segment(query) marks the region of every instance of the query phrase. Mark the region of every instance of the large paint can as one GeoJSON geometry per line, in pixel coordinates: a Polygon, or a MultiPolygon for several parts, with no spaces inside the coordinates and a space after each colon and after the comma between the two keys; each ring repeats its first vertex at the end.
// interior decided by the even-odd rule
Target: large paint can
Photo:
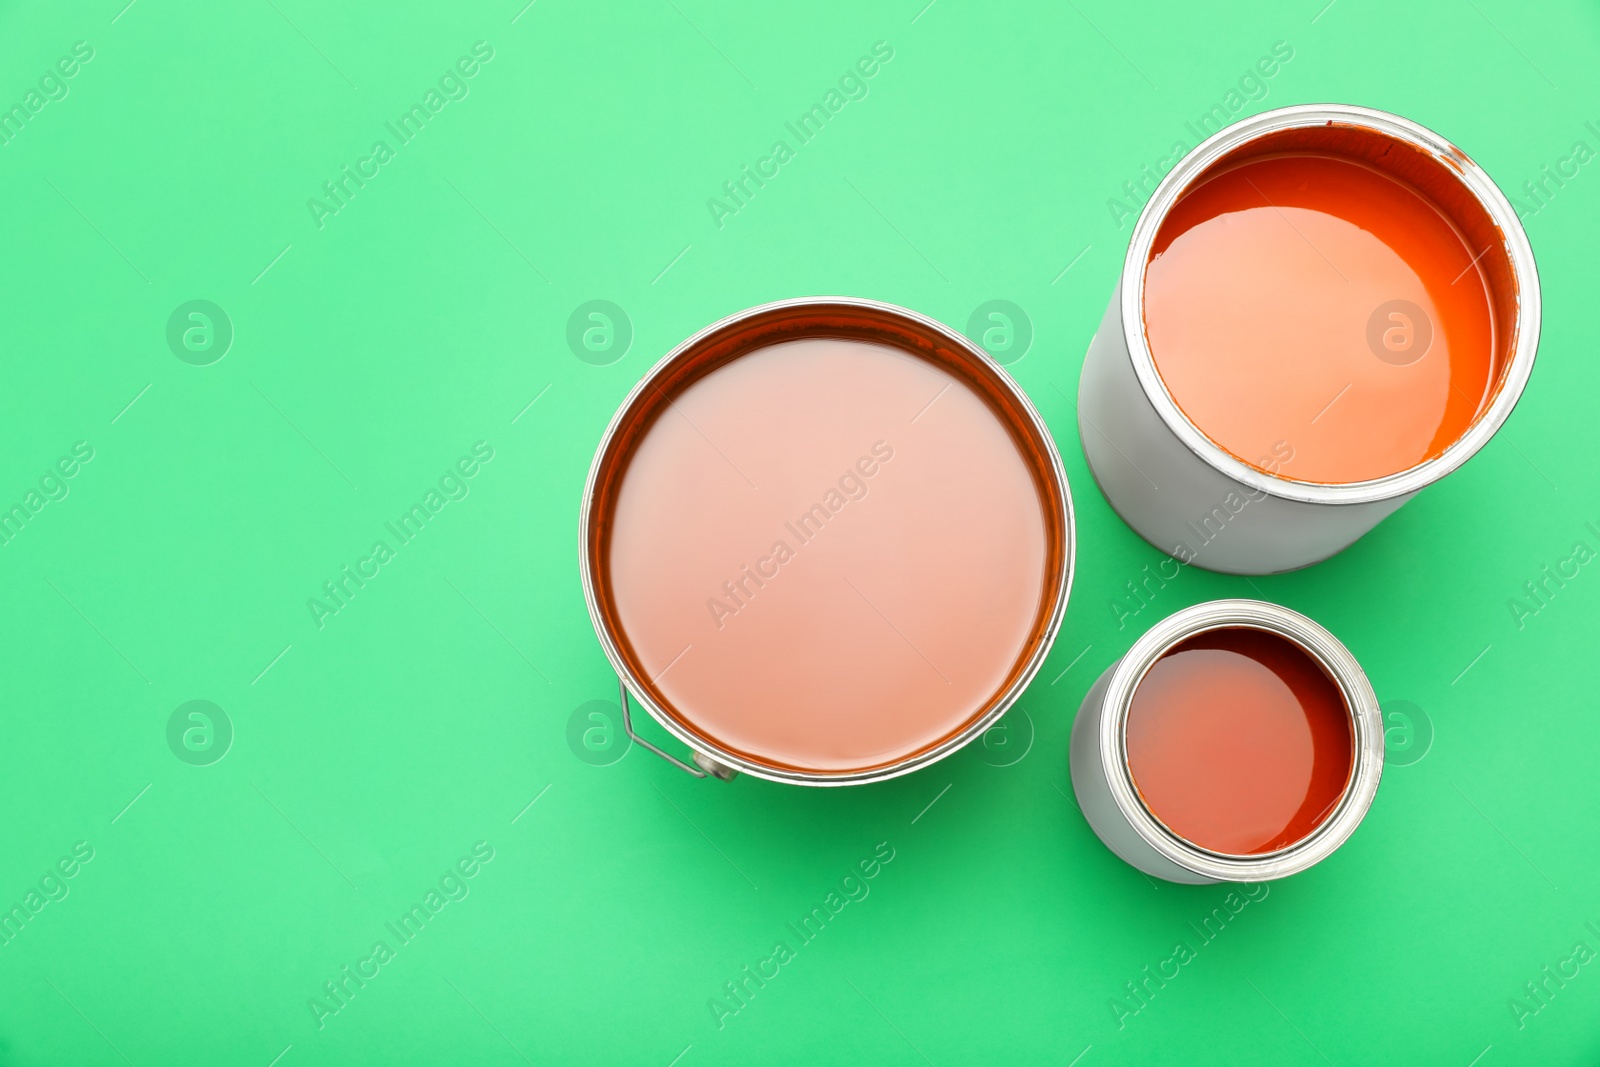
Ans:
{"type": "Polygon", "coordinates": [[[620,681],[623,718],[631,736],[692,774],[730,777],[735,770],[790,784],[843,785],[889,779],[941,759],[980,735],[1013,704],[1041,665],[1062,622],[1072,575],[1074,532],[1069,490],[1055,444],[1032,404],[997,364],[968,339],[923,315],[866,299],[814,298],[768,304],[729,317],[690,337],[653,368],[625,399],[600,442],[584,492],[580,533],[582,585],[597,636],[620,681]],[[630,696],[693,754],[687,763],[638,738],[630,716],[630,696]]]}

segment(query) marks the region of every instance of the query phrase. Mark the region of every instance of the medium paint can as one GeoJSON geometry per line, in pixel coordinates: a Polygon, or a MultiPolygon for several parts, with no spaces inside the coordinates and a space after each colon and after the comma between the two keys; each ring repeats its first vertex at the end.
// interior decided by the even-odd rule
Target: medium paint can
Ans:
{"type": "Polygon", "coordinates": [[[622,403],[599,442],[583,495],[579,542],[582,586],[596,635],[619,680],[624,725],[632,739],[693,775],[729,778],[737,771],[774,781],[817,786],[861,784],[896,777],[947,756],[983,733],[1015,702],[1043,663],[1063,619],[1072,576],[1074,529],[1069,487],[1052,437],[1028,398],[980,347],[931,318],[891,305],[854,298],[806,298],[768,304],[732,315],[686,339],[648,372],[622,403]],[[670,755],[633,731],[629,696],[692,754],[688,762],[670,755]]]}
{"type": "MultiPolygon", "coordinates": [[[[1223,129],[1186,154],[1156,187],[1133,229],[1120,280],[1083,363],[1078,403],[1080,437],[1092,473],[1110,504],[1133,529],[1159,550],[1203,568],[1230,573],[1261,574],[1292,570],[1325,559],[1349,545],[1425,487],[1455,470],[1485,445],[1510,415],[1532,371],[1540,324],[1540,292],[1531,248],[1515,211],[1485,172],[1450,142],[1417,124],[1381,111],[1342,105],[1304,105],[1269,111],[1223,129]],[[1220,178],[1254,164],[1295,153],[1337,159],[1386,176],[1430,204],[1472,253],[1465,285],[1481,284],[1490,338],[1481,395],[1462,400],[1473,414],[1458,436],[1441,435],[1436,453],[1406,468],[1350,479],[1295,475],[1296,434],[1312,439],[1354,409],[1335,379],[1305,409],[1282,413],[1283,435],[1259,452],[1225,448],[1201,421],[1186,414],[1153,357],[1146,289],[1158,237],[1185,197],[1220,178]]],[[[1420,330],[1433,339],[1433,325],[1416,305],[1397,311],[1374,296],[1371,317],[1357,297],[1361,314],[1340,319],[1340,335],[1354,356],[1364,338],[1380,388],[1438,362],[1409,364],[1428,355],[1420,330]],[[1419,346],[1415,357],[1387,350],[1408,344],[1419,346]]],[[[1312,270],[1327,262],[1326,293],[1338,297],[1354,279],[1306,238],[1305,218],[1262,193],[1262,209],[1272,205],[1286,226],[1283,240],[1301,249],[1312,270]]],[[[1383,434],[1387,427],[1356,422],[1346,432],[1383,434]]],[[[1285,365],[1296,356],[1296,337],[1282,337],[1285,365]]],[[[1427,291],[1454,299],[1448,278],[1427,291]]]]}
{"type": "MultiPolygon", "coordinates": [[[[1070,756],[1071,777],[1080,809],[1093,830],[1116,855],[1147,874],[1177,883],[1258,882],[1294,875],[1327,857],[1349,838],[1370,807],[1380,780],[1384,758],[1383,728],[1377,697],[1355,658],[1330,632],[1308,618],[1283,606],[1235,598],[1204,603],[1182,610],[1156,624],[1098,678],[1083,700],[1072,729],[1070,756]],[[1170,804],[1160,816],[1152,779],[1138,780],[1134,765],[1143,753],[1131,753],[1129,723],[1141,685],[1151,684],[1152,668],[1178,649],[1223,644],[1216,637],[1240,634],[1279,644],[1322,673],[1334,688],[1348,732],[1348,770],[1342,784],[1320,801],[1309,832],[1298,832],[1282,846],[1248,853],[1220,851],[1176,832],[1170,804]]],[[[1195,699],[1196,685],[1168,680],[1174,699],[1195,699]]],[[[1257,736],[1232,735],[1218,739],[1232,748],[1257,744],[1257,736]]],[[[1221,776],[1210,786],[1226,788],[1237,779],[1221,776]]],[[[1202,759],[1205,746],[1193,746],[1194,760],[1202,759]]],[[[1270,812],[1249,813],[1250,818],[1266,818],[1270,812]]],[[[1168,736],[1168,745],[1184,743],[1168,736]]],[[[1256,691],[1240,685],[1241,694],[1256,691]]]]}

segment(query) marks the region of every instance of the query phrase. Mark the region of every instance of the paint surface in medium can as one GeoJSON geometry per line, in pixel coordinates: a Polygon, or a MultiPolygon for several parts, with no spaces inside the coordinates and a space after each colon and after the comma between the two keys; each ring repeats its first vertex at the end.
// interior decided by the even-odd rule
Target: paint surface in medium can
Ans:
{"type": "Polygon", "coordinates": [[[1175,645],[1152,664],[1134,689],[1126,726],[1128,764],[1135,789],[1148,811],[1173,833],[1209,851],[1233,855],[1258,855],[1291,846],[1316,830],[1342,798],[1352,771],[1353,751],[1349,711],[1337,685],[1306,651],[1280,635],[1256,629],[1233,627],[1202,632],[1175,645]]]}
{"type": "Polygon", "coordinates": [[[1271,155],[1223,165],[1190,188],[1161,223],[1146,271],[1144,317],[1155,367],[1182,412],[1209,438],[1243,462],[1286,478],[1323,483],[1360,482],[1398,473],[1437,456],[1461,437],[1490,401],[1499,370],[1489,284],[1474,251],[1445,211],[1415,187],[1365,161],[1323,150],[1271,155]]]}

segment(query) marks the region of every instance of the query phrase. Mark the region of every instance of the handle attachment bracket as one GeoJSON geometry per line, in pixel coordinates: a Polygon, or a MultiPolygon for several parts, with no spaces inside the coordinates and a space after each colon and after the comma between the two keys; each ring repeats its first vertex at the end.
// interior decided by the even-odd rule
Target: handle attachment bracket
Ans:
{"type": "Polygon", "coordinates": [[[631,724],[630,699],[626,685],[619,676],[619,701],[625,733],[631,740],[687,773],[698,778],[714,777],[722,781],[729,781],[736,775],[737,771],[697,751],[691,750],[692,765],[671,755],[636,733],[631,724]]]}

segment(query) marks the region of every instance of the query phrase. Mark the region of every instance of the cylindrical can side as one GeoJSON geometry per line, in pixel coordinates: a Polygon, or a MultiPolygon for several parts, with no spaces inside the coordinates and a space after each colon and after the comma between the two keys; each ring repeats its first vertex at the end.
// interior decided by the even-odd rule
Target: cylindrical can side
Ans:
{"type": "Polygon", "coordinates": [[[1288,500],[1238,482],[1197,456],[1164,422],[1136,378],[1121,314],[1122,289],[1120,283],[1087,353],[1081,375],[1078,402],[1080,439],[1089,467],[1105,499],[1130,527],[1158,550],[1204,569],[1235,574],[1267,574],[1299,569],[1339,553],[1416,494],[1357,504],[1327,505],[1288,500]]]}
{"type": "Polygon", "coordinates": [[[1074,792],[1081,812],[1095,834],[1114,854],[1138,870],[1170,882],[1189,884],[1215,884],[1217,880],[1205,877],[1178,865],[1160,854],[1141,837],[1120,810],[1110,788],[1107,767],[1101,756],[1100,739],[1106,694],[1110,679],[1122,661],[1118,660],[1105,670],[1086,694],[1073,725],[1070,743],[1070,770],[1074,792]]]}

